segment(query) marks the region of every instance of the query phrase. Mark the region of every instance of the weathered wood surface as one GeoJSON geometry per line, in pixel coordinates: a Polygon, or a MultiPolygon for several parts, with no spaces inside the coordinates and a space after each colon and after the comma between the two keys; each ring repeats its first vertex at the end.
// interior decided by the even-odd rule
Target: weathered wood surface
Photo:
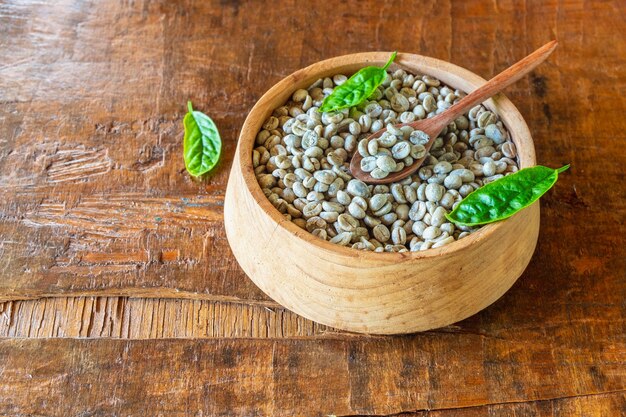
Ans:
{"type": "Polygon", "coordinates": [[[229,251],[222,225],[223,196],[238,131],[250,107],[271,85],[294,70],[327,57],[362,50],[402,50],[443,58],[488,78],[555,36],[562,42],[548,63],[506,91],[525,116],[536,141],[539,163],[555,166],[570,162],[574,168],[544,201],[543,245],[536,263],[572,269],[579,263],[585,268],[612,264],[611,258],[624,265],[610,241],[620,235],[626,189],[621,181],[626,155],[622,150],[624,94],[625,25],[622,2],[568,2],[559,7],[553,2],[533,2],[526,11],[513,3],[427,2],[414,9],[407,4],[338,4],[322,7],[293,7],[285,4],[180,2],[125,3],[112,1],[77,4],[66,0],[47,4],[8,1],[3,4],[0,19],[3,34],[0,52],[0,236],[0,297],[7,299],[76,294],[137,294],[170,297],[192,296],[217,299],[268,300],[240,271],[229,251]],[[214,117],[225,141],[222,161],[215,174],[201,182],[191,181],[182,162],[181,122],[187,98],[214,117]],[[587,261],[588,251],[601,251],[601,261],[587,261]]]}
{"type": "MultiPolygon", "coordinates": [[[[616,416],[626,411],[626,345],[623,301],[595,302],[579,300],[578,291],[567,291],[573,300],[537,306],[536,299],[543,290],[537,282],[525,290],[520,283],[489,309],[453,326],[404,337],[367,336],[340,332],[312,323],[280,308],[195,300],[104,298],[55,298],[8,302],[0,309],[0,399],[0,414],[27,413],[74,415],[85,411],[100,415],[135,413],[148,409],[173,415],[192,415],[197,409],[209,416],[220,412],[244,415],[390,414],[418,410],[442,410],[440,416],[527,415],[563,415],[616,416]],[[108,338],[96,340],[48,339],[57,337],[108,338]],[[83,400],[74,402],[62,399],[69,393],[83,400]]],[[[565,292],[549,287],[555,301],[567,298],[565,292]]]]}
{"type": "Polygon", "coordinates": [[[48,298],[0,303],[0,415],[201,415],[224,414],[255,415],[389,414],[415,411],[417,416],[555,415],[617,416],[626,414],[626,247],[625,128],[623,110],[626,106],[626,8],[621,1],[446,2],[442,1],[302,5],[253,2],[35,2],[0,0],[0,299],[17,299],[88,294],[195,298],[186,300],[113,297],[48,298]],[[396,49],[448,60],[487,78],[555,36],[561,44],[549,62],[505,92],[525,117],[534,136],[539,164],[554,166],[571,163],[573,168],[542,201],[542,225],[538,248],[527,271],[506,295],[486,310],[451,327],[406,337],[366,337],[341,332],[309,322],[275,305],[244,276],[230,254],[221,223],[223,195],[238,131],[250,107],[271,85],[294,70],[324,58],[352,52],[396,49]],[[215,119],[224,137],[224,156],[216,173],[199,183],[185,175],[181,156],[181,122],[187,98],[215,119]],[[97,337],[101,340],[31,340],[52,337],[97,337]],[[107,339],[203,338],[208,340],[113,340],[107,339]]]}
{"type": "MultiPolygon", "coordinates": [[[[0,375],[0,413],[84,415],[129,415],[145,409],[151,415],[203,415],[233,414],[244,415],[319,415],[390,414],[406,411],[494,406],[498,405],[506,410],[507,404],[522,402],[532,408],[534,402],[577,397],[583,403],[588,400],[601,408],[625,411],[624,363],[618,357],[625,352],[574,347],[566,341],[557,349],[538,338],[530,349],[513,341],[482,335],[470,335],[460,340],[453,334],[430,334],[403,338],[310,341],[306,340],[263,340],[241,339],[201,341],[181,340],[108,341],[67,339],[29,340],[8,339],[0,341],[0,355],[3,371],[0,375]]],[[[588,415],[603,415],[591,408],[588,415]]]]}

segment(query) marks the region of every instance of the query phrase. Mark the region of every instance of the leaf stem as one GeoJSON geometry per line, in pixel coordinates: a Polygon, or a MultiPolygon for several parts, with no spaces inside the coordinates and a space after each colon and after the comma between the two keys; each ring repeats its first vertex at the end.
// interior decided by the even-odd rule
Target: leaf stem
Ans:
{"type": "Polygon", "coordinates": [[[570,164],[568,164],[558,169],[557,170],[558,173],[561,173],[565,171],[570,168],[570,164]]]}
{"type": "Polygon", "coordinates": [[[194,113],[192,112],[194,111],[192,105],[192,103],[189,99],[188,104],[188,110],[190,113],[194,113]]]}
{"type": "Polygon", "coordinates": [[[397,51],[394,51],[391,56],[390,58],[387,62],[383,68],[385,70],[392,64],[395,59],[397,55],[397,51]]]}

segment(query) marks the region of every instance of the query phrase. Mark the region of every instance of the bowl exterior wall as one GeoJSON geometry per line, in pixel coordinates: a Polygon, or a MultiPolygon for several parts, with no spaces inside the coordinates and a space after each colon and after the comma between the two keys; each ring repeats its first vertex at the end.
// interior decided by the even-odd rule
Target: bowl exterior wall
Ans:
{"type": "MultiPolygon", "coordinates": [[[[491,304],[510,288],[526,267],[536,246],[539,229],[539,207],[536,203],[505,221],[483,227],[480,231],[450,245],[420,253],[381,254],[338,247],[315,237],[286,220],[269,203],[258,186],[251,167],[251,153],[257,131],[273,109],[281,105],[295,89],[307,86],[317,78],[339,72],[352,73],[363,66],[385,62],[388,53],[366,53],[336,58],[319,63],[294,73],[269,90],[253,108],[242,129],[227,189],[225,204],[225,225],[230,246],[241,267],[259,288],[283,306],[309,319],[341,329],[358,332],[382,334],[410,333],[444,326],[466,318],[491,304]]],[[[398,65],[412,71],[435,76],[453,87],[471,91],[485,81],[468,71],[444,62],[414,55],[398,54],[398,65]]],[[[535,157],[532,139],[520,114],[504,96],[499,96],[486,104],[500,115],[516,143],[522,167],[535,165],[535,157]]]]}

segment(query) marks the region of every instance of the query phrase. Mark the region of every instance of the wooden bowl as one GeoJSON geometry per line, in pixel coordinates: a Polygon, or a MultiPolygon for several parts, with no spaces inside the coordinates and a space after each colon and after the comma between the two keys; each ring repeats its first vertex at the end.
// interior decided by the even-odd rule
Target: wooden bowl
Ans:
{"type": "MultiPolygon", "coordinates": [[[[538,202],[506,220],[485,226],[469,236],[445,246],[423,252],[376,253],[339,246],[315,237],[284,218],[265,197],[254,175],[251,157],[256,135],[265,119],[278,107],[284,104],[296,89],[305,88],[319,78],[339,73],[350,74],[367,65],[383,65],[390,55],[389,51],[348,55],[325,60],[295,72],[272,87],[255,105],[246,119],[241,131],[227,188],[224,213],[227,236],[233,252],[240,265],[253,282],[270,297],[287,308],[313,321],[349,331],[379,334],[395,334],[422,331],[447,325],[468,317],[490,305],[505,293],[522,273],[529,262],[537,242],[539,227],[539,207],[538,202]]],[[[434,76],[450,86],[469,92],[486,81],[469,71],[443,61],[412,54],[399,53],[394,65],[413,72],[434,76]]],[[[497,113],[511,134],[518,151],[520,168],[536,165],[534,146],[529,130],[515,106],[501,94],[484,104],[497,113]]]]}

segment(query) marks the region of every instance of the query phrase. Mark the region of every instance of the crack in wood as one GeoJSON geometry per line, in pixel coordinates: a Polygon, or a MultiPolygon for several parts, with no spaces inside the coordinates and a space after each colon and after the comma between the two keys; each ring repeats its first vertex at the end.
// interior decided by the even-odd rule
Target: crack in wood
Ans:
{"type": "MultiPolygon", "coordinates": [[[[557,397],[535,399],[520,401],[513,401],[491,402],[459,407],[435,408],[409,409],[389,414],[367,414],[368,417],[399,417],[404,416],[408,417],[409,414],[424,412],[428,415],[432,412],[447,411],[445,412],[462,411],[468,411],[474,409],[478,409],[491,408],[499,406],[521,405],[542,403],[547,402],[556,402],[566,400],[593,399],[593,398],[626,393],[626,388],[621,390],[612,390],[593,393],[588,393],[576,395],[561,396],[557,397]]],[[[332,415],[332,417],[351,417],[364,416],[360,413],[358,414],[350,414],[332,415]]]]}

